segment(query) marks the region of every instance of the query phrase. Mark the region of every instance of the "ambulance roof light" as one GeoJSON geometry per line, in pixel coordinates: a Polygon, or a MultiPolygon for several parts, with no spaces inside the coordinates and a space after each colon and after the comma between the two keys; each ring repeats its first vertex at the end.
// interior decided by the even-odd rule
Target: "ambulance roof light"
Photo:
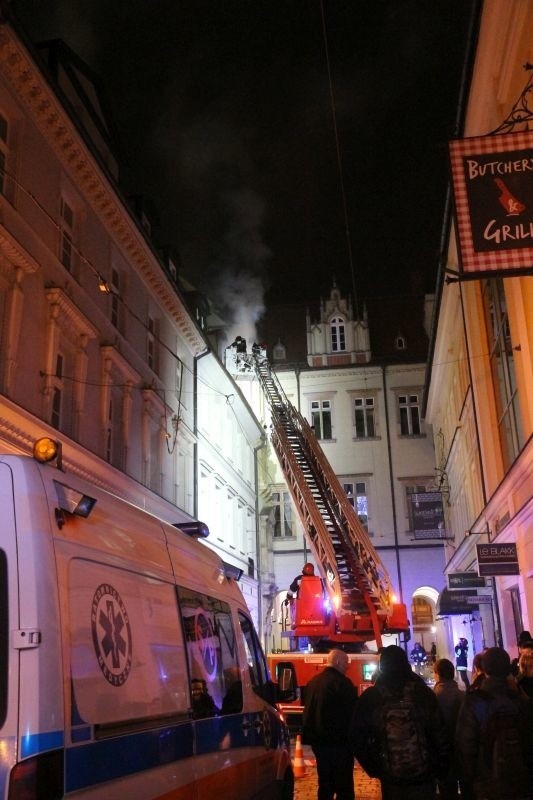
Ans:
{"type": "Polygon", "coordinates": [[[61,469],[62,447],[60,442],[49,437],[42,437],[34,442],[33,449],[33,457],[40,463],[48,463],[57,458],[57,465],[59,469],[61,469]]]}

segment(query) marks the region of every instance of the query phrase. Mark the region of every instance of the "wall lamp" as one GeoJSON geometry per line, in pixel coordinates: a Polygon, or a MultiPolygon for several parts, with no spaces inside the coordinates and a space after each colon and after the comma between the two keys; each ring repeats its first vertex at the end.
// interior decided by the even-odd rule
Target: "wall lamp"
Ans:
{"type": "Polygon", "coordinates": [[[86,518],[90,515],[97,500],[89,496],[58,481],[54,480],[59,509],[56,509],[56,519],[60,529],[66,521],[65,512],[71,515],[86,518]]]}

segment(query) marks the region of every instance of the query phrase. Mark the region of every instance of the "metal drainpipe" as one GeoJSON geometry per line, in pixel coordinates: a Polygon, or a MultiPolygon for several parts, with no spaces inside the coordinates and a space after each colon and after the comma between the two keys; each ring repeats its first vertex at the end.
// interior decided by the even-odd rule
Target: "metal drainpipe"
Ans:
{"type": "Polygon", "coordinates": [[[392,462],[392,457],[389,414],[387,394],[386,371],[386,365],[382,366],[385,416],[386,420],[386,432],[389,467],[389,476],[391,493],[391,497],[393,513],[393,524],[398,580],[398,585],[400,597],[400,602],[403,602],[403,592],[401,574],[401,568],[399,554],[399,548],[398,533],[396,515],[396,508],[392,462]]]}
{"type": "Polygon", "coordinates": [[[262,580],[261,576],[262,572],[259,513],[259,486],[258,463],[258,451],[266,447],[267,443],[267,439],[266,434],[262,434],[260,444],[254,447],[254,476],[255,498],[256,537],[257,572],[258,586],[258,614],[259,632],[260,641],[264,642],[263,633],[263,612],[262,589],[262,580]]]}

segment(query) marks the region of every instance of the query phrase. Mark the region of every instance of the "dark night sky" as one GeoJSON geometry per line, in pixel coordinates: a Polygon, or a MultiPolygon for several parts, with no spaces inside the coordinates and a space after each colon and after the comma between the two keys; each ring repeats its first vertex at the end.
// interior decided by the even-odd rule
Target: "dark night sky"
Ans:
{"type": "MultiPolygon", "coordinates": [[[[161,244],[177,244],[186,274],[199,285],[250,291],[250,302],[260,304],[264,288],[270,287],[268,298],[312,298],[329,290],[333,275],[346,290],[352,287],[328,80],[320,0],[27,0],[14,0],[13,7],[33,40],[61,37],[103,78],[128,160],[123,175],[128,191],[148,195],[156,205],[160,223],[156,233],[161,244]]],[[[323,0],[356,282],[359,296],[434,289],[447,175],[447,140],[453,136],[472,0],[323,0]]]]}

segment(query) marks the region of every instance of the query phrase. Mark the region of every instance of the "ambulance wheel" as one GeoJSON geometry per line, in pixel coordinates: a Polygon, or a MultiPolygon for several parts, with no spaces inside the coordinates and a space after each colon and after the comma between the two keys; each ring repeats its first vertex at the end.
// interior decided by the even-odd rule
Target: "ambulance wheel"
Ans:
{"type": "Polygon", "coordinates": [[[292,770],[288,769],[285,774],[281,790],[281,800],[293,800],[294,796],[294,776],[292,770]]]}

